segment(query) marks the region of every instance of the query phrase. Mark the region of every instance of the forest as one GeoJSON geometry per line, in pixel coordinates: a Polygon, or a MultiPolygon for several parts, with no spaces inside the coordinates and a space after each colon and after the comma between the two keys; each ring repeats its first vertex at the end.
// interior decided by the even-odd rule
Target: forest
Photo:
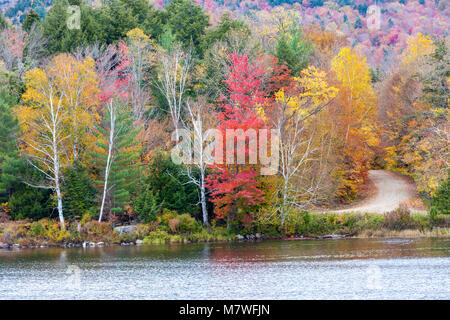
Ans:
{"type": "Polygon", "coordinates": [[[117,236],[111,228],[122,225],[135,224],[138,236],[155,239],[195,234],[198,239],[224,239],[236,234],[286,235],[333,232],[339,228],[351,233],[363,220],[376,228],[432,224],[450,213],[449,183],[449,10],[443,1],[380,1],[382,22],[379,29],[369,28],[368,1],[203,1],[181,0],[149,2],[145,0],[124,0],[96,1],[62,0],[29,2],[20,0],[5,11],[0,20],[0,231],[4,242],[31,235],[56,241],[78,241],[84,231],[96,239],[111,241],[117,236]],[[205,132],[212,128],[224,133],[230,129],[245,131],[251,129],[277,132],[279,141],[278,162],[274,174],[262,174],[263,159],[246,150],[243,162],[213,164],[201,155],[188,163],[175,163],[171,156],[183,130],[191,133],[192,140],[199,141],[192,152],[202,155],[210,138],[205,132]],[[427,212],[427,219],[410,217],[407,207],[390,214],[397,218],[393,226],[390,215],[317,215],[310,212],[330,212],[365,197],[369,169],[383,169],[398,172],[413,179],[427,212]]]}

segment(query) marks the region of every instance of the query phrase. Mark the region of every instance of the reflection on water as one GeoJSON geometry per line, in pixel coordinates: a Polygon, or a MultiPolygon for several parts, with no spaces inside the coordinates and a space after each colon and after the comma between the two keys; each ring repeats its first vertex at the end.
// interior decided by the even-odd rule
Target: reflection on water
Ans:
{"type": "Polygon", "coordinates": [[[136,246],[95,248],[0,250],[0,299],[72,299],[76,298],[87,299],[372,299],[450,299],[450,239],[428,239],[371,239],[280,241],[268,241],[256,243],[233,243],[136,246]]]}

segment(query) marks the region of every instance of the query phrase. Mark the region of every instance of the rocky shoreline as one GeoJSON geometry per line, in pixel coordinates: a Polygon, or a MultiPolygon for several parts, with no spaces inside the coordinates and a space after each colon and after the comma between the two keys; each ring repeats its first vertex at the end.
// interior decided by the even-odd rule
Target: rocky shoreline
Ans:
{"type": "MultiPolygon", "coordinates": [[[[48,248],[89,248],[111,246],[117,245],[124,246],[134,246],[132,245],[140,246],[144,244],[143,239],[138,239],[135,241],[117,243],[119,242],[108,243],[100,241],[101,242],[94,242],[86,241],[78,243],[47,244],[49,243],[28,246],[17,244],[0,243],[0,249],[5,249],[9,250],[14,249],[25,249],[48,248]]],[[[257,234],[241,235],[239,233],[234,241],[239,242],[253,242],[267,240],[308,240],[331,239],[340,239],[352,237],[350,234],[340,235],[333,234],[310,237],[303,236],[286,238],[270,238],[266,237],[261,233],[255,233],[257,234]]],[[[224,241],[195,241],[187,240],[189,241],[177,242],[176,243],[193,243],[212,242],[210,243],[218,242],[222,242],[224,241]]],[[[167,241],[166,244],[175,243],[167,241]]]]}

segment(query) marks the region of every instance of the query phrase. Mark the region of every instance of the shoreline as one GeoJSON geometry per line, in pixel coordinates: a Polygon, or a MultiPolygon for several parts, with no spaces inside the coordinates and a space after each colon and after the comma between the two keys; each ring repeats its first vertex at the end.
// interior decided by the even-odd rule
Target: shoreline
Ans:
{"type": "Polygon", "coordinates": [[[435,228],[432,230],[421,231],[416,229],[394,230],[365,230],[358,234],[332,234],[312,236],[299,236],[276,238],[255,237],[231,239],[227,240],[203,240],[193,241],[189,240],[185,241],[167,241],[156,243],[145,243],[141,238],[135,241],[125,242],[114,242],[110,243],[85,241],[81,243],[44,244],[27,246],[18,244],[10,244],[0,243],[0,250],[10,251],[16,249],[38,249],[61,248],[97,248],[106,247],[129,246],[145,246],[173,244],[181,244],[185,245],[197,243],[222,243],[227,242],[244,243],[271,241],[291,241],[314,240],[332,240],[355,239],[408,239],[431,238],[450,238],[450,228],[435,228]]]}

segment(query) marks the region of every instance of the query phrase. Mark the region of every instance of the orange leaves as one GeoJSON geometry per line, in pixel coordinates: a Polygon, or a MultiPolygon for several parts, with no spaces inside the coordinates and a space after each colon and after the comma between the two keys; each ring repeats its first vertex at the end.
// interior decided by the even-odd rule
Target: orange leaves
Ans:
{"type": "Polygon", "coordinates": [[[335,56],[331,63],[333,75],[339,88],[339,92],[336,101],[331,109],[331,115],[336,131],[336,143],[341,152],[343,162],[340,166],[345,172],[338,187],[340,199],[351,199],[356,196],[357,186],[363,182],[363,177],[374,155],[374,148],[378,146],[380,142],[378,126],[376,122],[377,114],[377,102],[372,86],[369,68],[365,58],[353,49],[345,47],[335,56]]]}
{"type": "MultiPolygon", "coordinates": [[[[35,68],[25,73],[26,90],[22,97],[23,102],[27,105],[17,108],[17,114],[24,134],[23,139],[37,141],[42,134],[42,130],[55,130],[50,125],[52,117],[58,117],[56,123],[59,127],[61,137],[66,136],[64,143],[70,154],[69,159],[73,160],[94,143],[90,137],[90,131],[97,118],[95,107],[99,96],[98,81],[95,71],[95,62],[91,57],[81,60],[75,59],[72,55],[60,54],[52,59],[45,69],[35,68]]],[[[32,150],[27,150],[32,153],[32,150]]]]}

